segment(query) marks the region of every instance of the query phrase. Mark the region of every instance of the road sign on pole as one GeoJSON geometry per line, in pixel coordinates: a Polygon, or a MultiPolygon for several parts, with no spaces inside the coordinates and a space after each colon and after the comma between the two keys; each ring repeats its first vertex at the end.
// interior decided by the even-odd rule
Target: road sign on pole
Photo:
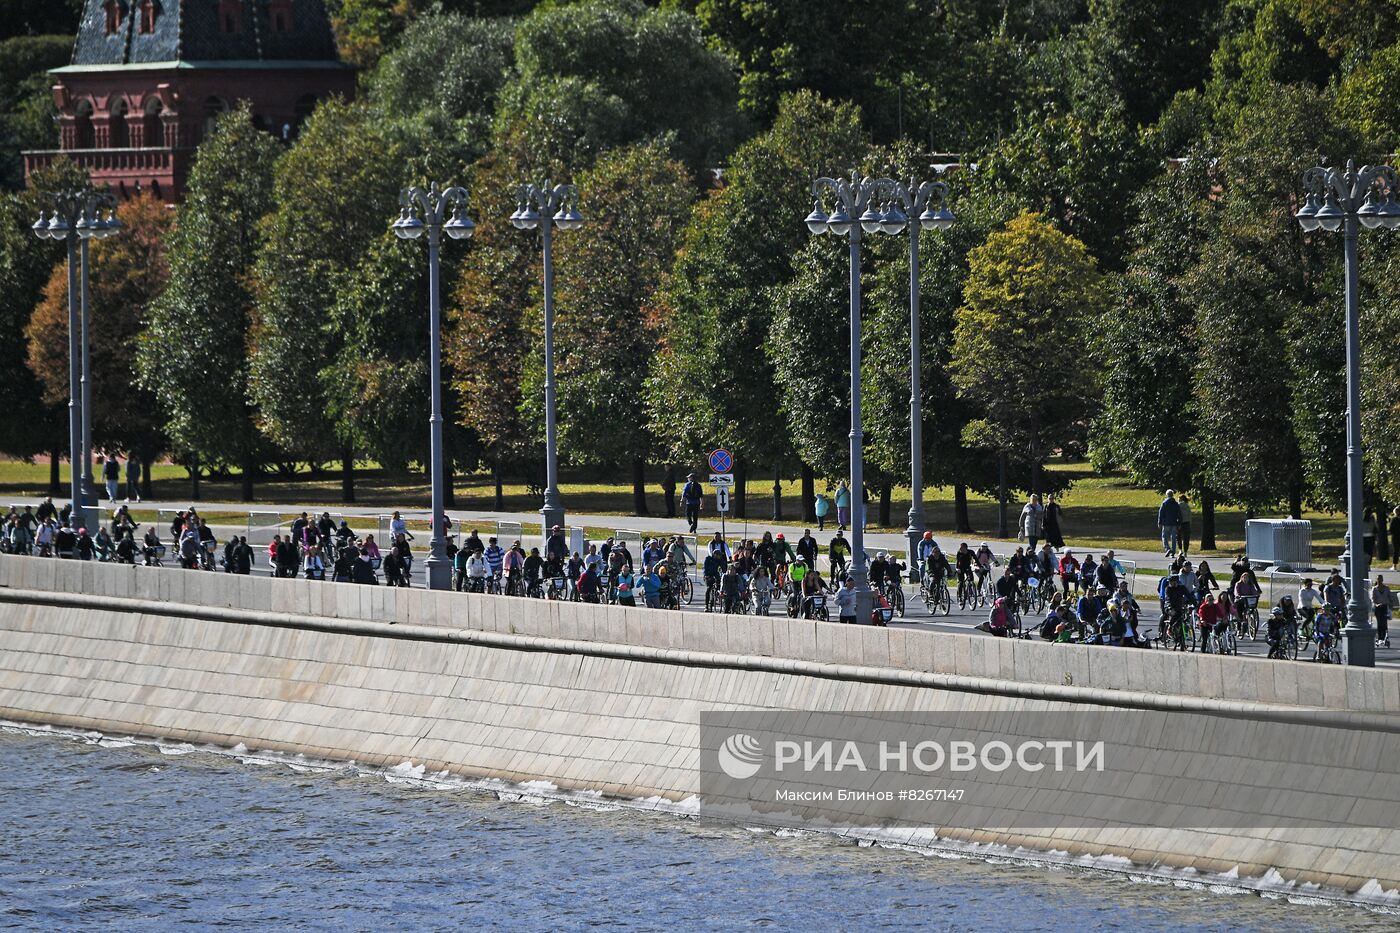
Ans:
{"type": "Polygon", "coordinates": [[[727,513],[730,509],[730,492],[728,486],[721,485],[716,487],[715,494],[716,508],[719,513],[727,513]]]}
{"type": "Polygon", "coordinates": [[[725,474],[730,472],[733,465],[733,455],[728,451],[721,448],[713,451],[709,456],[708,461],[711,471],[716,474],[725,474]]]}
{"type": "Polygon", "coordinates": [[[709,485],[716,487],[729,487],[734,485],[734,478],[732,473],[718,473],[709,475],[709,485]]]}

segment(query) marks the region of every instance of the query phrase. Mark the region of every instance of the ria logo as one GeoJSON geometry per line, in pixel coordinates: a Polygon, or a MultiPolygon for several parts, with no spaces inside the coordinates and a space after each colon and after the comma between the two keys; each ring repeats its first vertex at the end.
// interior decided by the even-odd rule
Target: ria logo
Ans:
{"type": "Polygon", "coordinates": [[[717,750],[718,763],[722,771],[730,778],[740,780],[752,778],[761,769],[763,758],[762,748],[759,742],[749,734],[735,733],[727,738],[717,750]]]}

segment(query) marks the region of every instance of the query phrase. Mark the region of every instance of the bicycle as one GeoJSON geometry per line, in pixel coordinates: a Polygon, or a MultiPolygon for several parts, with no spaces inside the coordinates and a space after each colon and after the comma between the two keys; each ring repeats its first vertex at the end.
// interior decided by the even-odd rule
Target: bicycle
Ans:
{"type": "Polygon", "coordinates": [[[720,595],[718,586],[711,582],[707,584],[705,595],[704,605],[706,613],[713,613],[719,611],[720,603],[720,595]]]}
{"type": "MultiPolygon", "coordinates": [[[[946,577],[940,575],[936,575],[931,578],[927,575],[921,583],[921,591],[926,608],[930,615],[936,615],[940,608],[945,616],[951,615],[951,597],[948,589],[946,577]]],[[[965,608],[971,595],[966,592],[971,587],[964,581],[959,583],[959,602],[960,608],[965,608]]]]}
{"type": "Polygon", "coordinates": [[[1257,607],[1259,596],[1244,596],[1244,600],[1247,608],[1239,614],[1240,637],[1248,636],[1249,640],[1258,640],[1258,634],[1260,622],[1257,607]]]}
{"type": "Polygon", "coordinates": [[[1340,664],[1342,659],[1337,639],[1334,635],[1325,635],[1322,641],[1316,643],[1316,652],[1312,661],[1319,661],[1323,663],[1340,664]]]}
{"type": "Polygon", "coordinates": [[[905,601],[902,586],[898,581],[887,581],[883,582],[880,592],[889,604],[890,608],[902,619],[905,614],[905,601]]]}
{"type": "MultiPolygon", "coordinates": [[[[1224,655],[1238,655],[1238,643],[1233,630],[1231,626],[1225,625],[1219,632],[1211,631],[1209,641],[1209,652],[1224,655]]],[[[1202,651],[1207,651],[1206,633],[1202,634],[1202,651]]]]}
{"type": "Polygon", "coordinates": [[[550,579],[550,585],[546,593],[546,598],[552,601],[566,599],[568,595],[567,579],[563,576],[555,576],[550,579]]]}

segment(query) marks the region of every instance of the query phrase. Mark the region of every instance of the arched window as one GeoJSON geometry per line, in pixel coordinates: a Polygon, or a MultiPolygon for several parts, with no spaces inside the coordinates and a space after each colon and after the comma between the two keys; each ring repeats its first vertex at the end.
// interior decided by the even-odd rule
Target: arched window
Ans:
{"type": "Polygon", "coordinates": [[[75,148],[81,150],[94,148],[94,129],[92,121],[94,109],[90,100],[84,99],[79,101],[75,107],[75,148]]]}
{"type": "Polygon", "coordinates": [[[147,99],[144,106],[143,135],[143,146],[149,148],[163,148],[165,144],[163,123],[161,118],[164,108],[160,100],[156,95],[152,94],[147,99]]]}
{"type": "Polygon", "coordinates": [[[122,4],[119,0],[109,0],[104,4],[105,18],[105,30],[107,35],[112,35],[118,32],[121,26],[124,11],[122,4]]]}
{"type": "Polygon", "coordinates": [[[109,148],[129,148],[130,144],[127,123],[128,105],[125,99],[118,99],[110,110],[109,129],[109,148]]]}
{"type": "Polygon", "coordinates": [[[221,31],[227,34],[238,33],[242,31],[242,13],[240,0],[220,0],[218,10],[218,17],[221,31]]]}
{"type": "Polygon", "coordinates": [[[227,103],[222,99],[216,96],[212,96],[206,99],[204,106],[204,138],[209,138],[213,133],[218,117],[229,109],[227,103]]]}
{"type": "Polygon", "coordinates": [[[144,34],[150,34],[154,32],[157,12],[157,5],[155,0],[141,0],[140,15],[140,32],[144,34]]]}
{"type": "Polygon", "coordinates": [[[271,30],[275,33],[287,33],[293,30],[293,8],[291,0],[269,0],[267,9],[271,30]]]}

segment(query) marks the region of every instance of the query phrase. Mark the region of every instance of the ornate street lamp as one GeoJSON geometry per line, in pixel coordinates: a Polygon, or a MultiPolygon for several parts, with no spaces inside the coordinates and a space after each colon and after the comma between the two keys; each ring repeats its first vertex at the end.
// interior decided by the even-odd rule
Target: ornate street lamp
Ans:
{"type": "Polygon", "coordinates": [[[91,411],[89,255],[89,240],[116,236],[124,226],[116,216],[117,199],[111,192],[82,189],[57,192],[41,192],[40,196],[52,204],[51,212],[42,211],[32,230],[39,238],[66,242],[68,251],[68,280],[70,383],[70,447],[72,528],[88,525],[86,506],[97,502],[91,469],[91,411]]]}
{"type": "Polygon", "coordinates": [[[462,187],[450,187],[440,192],[435,182],[430,188],[412,187],[401,192],[401,215],[391,228],[400,239],[416,240],[426,232],[429,252],[430,356],[430,393],[431,551],[426,563],[429,589],[449,590],[451,582],[451,564],[446,555],[444,516],[443,426],[441,388],[441,323],[439,254],[442,232],[456,240],[471,238],[476,226],[467,214],[468,192],[462,187]]]}
{"type": "Polygon", "coordinates": [[[523,184],[516,188],[517,210],[509,216],[516,229],[541,231],[543,260],[546,438],[546,482],[542,512],[543,538],[548,539],[551,527],[564,524],[565,510],[558,490],[557,451],[556,391],[554,378],[552,228],[556,226],[561,230],[575,230],[583,227],[584,219],[577,210],[578,189],[571,185],[552,186],[547,181],[543,185],[523,184]]]}
{"type": "Polygon", "coordinates": [[[911,501],[906,532],[911,579],[919,580],[919,550],[926,522],[923,505],[921,363],[919,258],[919,230],[946,231],[954,225],[955,217],[948,207],[948,187],[941,181],[919,183],[912,179],[907,185],[896,183],[885,207],[881,231],[888,234],[897,234],[907,226],[909,233],[910,315],[910,397],[911,501]]]}
{"type": "Polygon", "coordinates": [[[873,607],[863,544],[864,516],[860,365],[861,243],[862,233],[899,233],[908,223],[907,216],[895,209],[891,212],[881,210],[878,205],[891,197],[899,183],[887,178],[873,178],[853,173],[850,179],[817,178],[812,185],[813,210],[804,220],[813,235],[829,234],[848,237],[850,261],[850,288],[849,311],[851,388],[850,470],[852,513],[852,557],[850,574],[856,584],[856,620],[863,625],[869,620],[873,607]],[[829,214],[823,208],[823,197],[834,199],[836,209],[829,214]]]}
{"type": "Polygon", "coordinates": [[[1400,229],[1400,205],[1396,204],[1397,174],[1391,166],[1365,166],[1358,171],[1353,160],[1342,170],[1316,166],[1303,174],[1304,204],[1295,214],[1304,231],[1343,232],[1344,244],[1347,393],[1347,554],[1343,555],[1349,580],[1348,622],[1343,630],[1346,664],[1373,667],[1375,663],[1375,632],[1372,624],[1367,586],[1368,558],[1361,546],[1364,499],[1360,399],[1360,360],[1358,241],[1359,227],[1400,229]]]}

